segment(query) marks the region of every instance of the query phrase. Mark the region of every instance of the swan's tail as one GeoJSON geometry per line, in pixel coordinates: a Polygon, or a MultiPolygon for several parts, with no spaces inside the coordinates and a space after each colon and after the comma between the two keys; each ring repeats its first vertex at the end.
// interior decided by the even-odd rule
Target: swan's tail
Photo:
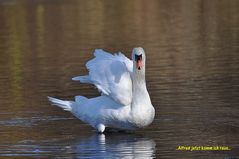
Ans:
{"type": "Polygon", "coordinates": [[[50,101],[52,105],[55,105],[65,110],[65,111],[69,111],[72,112],[73,101],[66,101],[58,99],[52,97],[48,97],[49,102],[50,101]]]}

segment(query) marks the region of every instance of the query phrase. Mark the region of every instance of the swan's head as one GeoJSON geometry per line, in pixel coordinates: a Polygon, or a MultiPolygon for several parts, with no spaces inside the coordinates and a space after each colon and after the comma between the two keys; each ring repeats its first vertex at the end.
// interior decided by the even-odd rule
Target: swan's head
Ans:
{"type": "Polygon", "coordinates": [[[132,59],[134,64],[134,68],[136,68],[136,70],[141,71],[141,70],[145,70],[145,62],[146,58],[145,53],[143,49],[144,48],[138,47],[136,48],[134,48],[132,54],[132,59]]]}

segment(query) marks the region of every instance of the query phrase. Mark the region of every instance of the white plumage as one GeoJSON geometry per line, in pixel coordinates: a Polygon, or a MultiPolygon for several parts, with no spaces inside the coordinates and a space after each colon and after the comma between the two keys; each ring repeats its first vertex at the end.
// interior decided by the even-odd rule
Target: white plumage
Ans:
{"type": "Polygon", "coordinates": [[[148,125],[153,121],[155,112],[148,94],[145,81],[145,63],[146,57],[143,48],[134,48],[132,54],[132,61],[120,53],[113,55],[97,48],[94,53],[95,58],[87,62],[86,66],[89,71],[89,75],[74,77],[73,80],[85,83],[94,84],[102,94],[101,96],[89,99],[82,96],[76,96],[74,101],[65,101],[50,97],[49,98],[53,105],[57,105],[65,110],[73,113],[76,117],[89,124],[100,132],[104,132],[106,127],[114,128],[124,130],[132,130],[144,127],[148,125]]]}
{"type": "Polygon", "coordinates": [[[89,75],[84,76],[80,76],[72,78],[73,80],[78,81],[78,80],[82,83],[88,83],[93,84],[97,87],[99,91],[115,100],[116,101],[124,105],[128,105],[131,103],[132,97],[132,81],[130,75],[133,71],[133,62],[126,57],[121,53],[120,53],[113,55],[104,51],[100,49],[96,49],[94,53],[95,57],[95,58],[87,62],[86,66],[89,71],[89,75]]]}

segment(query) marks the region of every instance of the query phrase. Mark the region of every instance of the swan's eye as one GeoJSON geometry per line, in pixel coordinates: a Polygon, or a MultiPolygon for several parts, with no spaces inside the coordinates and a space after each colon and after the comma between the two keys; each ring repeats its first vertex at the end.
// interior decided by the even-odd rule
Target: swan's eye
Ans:
{"type": "Polygon", "coordinates": [[[136,55],[135,53],[135,61],[141,61],[142,59],[142,54],[140,55],[136,55]]]}

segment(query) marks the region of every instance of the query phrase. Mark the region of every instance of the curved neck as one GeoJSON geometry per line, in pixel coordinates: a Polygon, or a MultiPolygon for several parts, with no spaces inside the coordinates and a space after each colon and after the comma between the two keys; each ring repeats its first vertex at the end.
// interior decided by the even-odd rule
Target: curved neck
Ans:
{"type": "Polygon", "coordinates": [[[143,70],[138,70],[138,69],[134,67],[133,70],[133,75],[132,73],[133,77],[132,75],[133,82],[133,86],[139,84],[139,83],[144,84],[145,84],[145,67],[141,69],[143,70]]]}
{"type": "Polygon", "coordinates": [[[143,70],[138,70],[135,68],[134,67],[132,79],[133,92],[132,105],[130,106],[135,107],[143,105],[148,104],[148,102],[151,102],[150,99],[147,89],[146,85],[145,76],[145,68],[141,69],[143,70]]]}

